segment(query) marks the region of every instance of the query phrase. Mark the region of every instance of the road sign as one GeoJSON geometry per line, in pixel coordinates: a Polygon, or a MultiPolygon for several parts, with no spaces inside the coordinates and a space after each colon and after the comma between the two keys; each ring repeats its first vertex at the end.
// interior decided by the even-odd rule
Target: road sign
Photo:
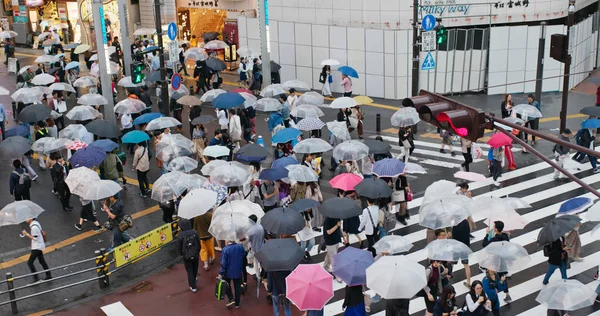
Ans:
{"type": "Polygon", "coordinates": [[[422,51],[435,51],[436,49],[436,32],[434,31],[426,31],[428,32],[423,32],[421,33],[422,45],[422,51]]]}
{"type": "Polygon", "coordinates": [[[436,21],[434,16],[430,14],[426,15],[425,15],[422,20],[421,25],[424,31],[429,31],[433,30],[436,24],[436,21]]]}
{"type": "Polygon", "coordinates": [[[179,58],[179,51],[178,42],[175,40],[171,42],[170,41],[168,45],[169,53],[169,61],[172,63],[174,63],[178,62],[179,58]]]}
{"type": "Polygon", "coordinates": [[[172,76],[171,81],[171,85],[173,89],[173,90],[177,90],[180,88],[181,84],[181,77],[179,73],[174,73],[172,76]]]}
{"type": "Polygon", "coordinates": [[[173,41],[174,40],[176,39],[177,35],[177,26],[175,22],[171,22],[168,26],[168,38],[173,41]]]}
{"type": "Polygon", "coordinates": [[[432,52],[428,52],[422,64],[422,70],[431,70],[435,69],[436,65],[433,57],[431,53],[432,52]]]}
{"type": "Polygon", "coordinates": [[[168,243],[173,239],[172,229],[171,224],[165,224],[136,238],[127,243],[114,248],[115,267],[119,267],[134,260],[152,253],[168,243]]]}

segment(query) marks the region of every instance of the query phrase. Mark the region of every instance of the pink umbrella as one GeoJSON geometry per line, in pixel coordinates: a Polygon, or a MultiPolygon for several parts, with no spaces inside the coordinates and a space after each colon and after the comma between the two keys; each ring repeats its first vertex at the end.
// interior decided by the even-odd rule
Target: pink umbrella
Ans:
{"type": "Polygon", "coordinates": [[[355,174],[349,173],[343,173],[338,175],[330,180],[329,182],[332,187],[338,189],[345,191],[353,191],[355,186],[363,180],[363,178],[355,174]]]}
{"type": "Polygon", "coordinates": [[[454,178],[463,179],[468,181],[479,182],[485,181],[489,180],[483,175],[478,173],[473,172],[459,171],[454,174],[454,178]]]}
{"type": "Polygon", "coordinates": [[[506,231],[510,231],[519,229],[523,229],[529,222],[526,220],[519,214],[514,210],[506,210],[502,212],[495,213],[489,216],[486,222],[487,225],[490,226],[496,221],[501,221],[505,224],[504,229],[506,231]]]}
{"type": "Polygon", "coordinates": [[[301,311],[310,310],[321,310],[325,305],[333,296],[333,282],[332,275],[327,272],[323,267],[318,264],[300,264],[286,279],[286,295],[288,299],[298,307],[301,311]]]}
{"type": "Polygon", "coordinates": [[[84,142],[82,142],[77,140],[73,142],[72,142],[67,148],[71,150],[78,150],[87,147],[87,144],[84,142]]]}
{"type": "Polygon", "coordinates": [[[487,143],[488,144],[492,147],[495,148],[503,147],[504,146],[509,145],[512,143],[512,139],[508,136],[503,133],[499,132],[491,136],[487,143]]]}

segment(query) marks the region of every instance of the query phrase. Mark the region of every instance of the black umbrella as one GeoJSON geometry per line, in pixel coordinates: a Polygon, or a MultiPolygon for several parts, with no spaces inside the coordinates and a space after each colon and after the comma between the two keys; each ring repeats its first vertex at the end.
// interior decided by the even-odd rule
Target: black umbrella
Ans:
{"type": "Polygon", "coordinates": [[[331,198],[322,203],[319,209],[322,214],[327,217],[338,219],[344,219],[360,215],[362,214],[362,209],[355,201],[348,198],[341,198],[337,197],[335,198],[331,198]]]}
{"type": "Polygon", "coordinates": [[[104,120],[95,120],[85,125],[86,129],[91,133],[100,137],[111,138],[119,138],[121,134],[120,130],[115,124],[104,120]]]}
{"type": "Polygon", "coordinates": [[[263,160],[269,156],[269,152],[263,147],[255,144],[247,144],[240,148],[236,154],[236,158],[243,161],[250,162],[259,162],[263,160]]]}
{"type": "Polygon", "coordinates": [[[29,123],[34,122],[43,121],[50,117],[51,109],[46,106],[39,104],[35,104],[28,106],[20,112],[18,116],[18,120],[22,122],[27,122],[29,123]]]}
{"type": "Polygon", "coordinates": [[[587,106],[580,110],[580,113],[585,114],[591,116],[600,117],[600,106],[587,106]]]}
{"type": "Polygon", "coordinates": [[[294,208],[284,208],[280,207],[269,211],[261,219],[261,224],[265,230],[271,233],[279,235],[291,235],[297,233],[305,227],[305,220],[294,208]]]}
{"type": "Polygon", "coordinates": [[[299,212],[303,212],[313,208],[317,207],[321,204],[320,203],[312,199],[300,199],[290,205],[290,208],[292,208],[299,212]]]}
{"type": "Polygon", "coordinates": [[[201,116],[194,118],[191,123],[193,124],[191,125],[196,125],[208,123],[212,121],[216,120],[216,118],[212,116],[208,115],[201,115],[201,116]]]}
{"type": "Polygon", "coordinates": [[[363,142],[369,149],[369,154],[386,154],[390,153],[391,149],[391,145],[385,142],[377,140],[364,140],[363,142]]]}
{"type": "Polygon", "coordinates": [[[572,215],[565,215],[553,219],[544,225],[544,226],[540,231],[538,235],[537,242],[539,246],[543,245],[550,244],[555,241],[569,232],[581,222],[581,220],[579,217],[572,215]]]}
{"type": "Polygon", "coordinates": [[[597,85],[600,85],[600,77],[594,77],[586,79],[588,80],[588,81],[593,83],[597,85]]]}
{"type": "Polygon", "coordinates": [[[267,241],[255,255],[258,260],[265,271],[269,272],[286,271],[291,271],[296,268],[304,256],[304,251],[299,246],[295,239],[287,238],[281,239],[272,239],[267,241]]]}
{"type": "Polygon", "coordinates": [[[10,155],[14,157],[19,157],[19,158],[31,149],[31,142],[27,138],[20,136],[13,136],[7,138],[0,143],[0,151],[6,154],[6,155],[10,155]]]}
{"type": "MultiPolygon", "coordinates": [[[[270,61],[271,68],[271,72],[276,72],[280,70],[281,68],[281,66],[277,63],[273,61],[270,61]]],[[[261,64],[258,66],[261,71],[262,69],[262,64],[261,64]]]]}
{"type": "Polygon", "coordinates": [[[364,178],[359,184],[355,186],[355,190],[359,196],[365,197],[373,199],[386,198],[391,196],[393,191],[391,187],[384,181],[380,179],[374,178],[364,178]]]}
{"type": "Polygon", "coordinates": [[[219,35],[220,37],[220,33],[216,32],[207,32],[203,34],[202,33],[202,38],[206,40],[214,40],[218,38],[219,35]]]}
{"type": "Polygon", "coordinates": [[[226,69],[226,65],[222,60],[215,58],[208,58],[210,59],[206,60],[206,63],[208,67],[215,71],[222,71],[226,69]]]}

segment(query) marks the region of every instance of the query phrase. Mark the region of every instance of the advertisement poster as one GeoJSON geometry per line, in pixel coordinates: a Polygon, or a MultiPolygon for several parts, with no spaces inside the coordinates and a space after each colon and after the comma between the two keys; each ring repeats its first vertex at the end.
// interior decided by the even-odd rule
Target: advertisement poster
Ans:
{"type": "Polygon", "coordinates": [[[149,232],[115,248],[113,253],[115,261],[115,266],[119,267],[125,264],[133,261],[141,257],[151,253],[173,240],[172,229],[171,224],[165,224],[149,232]]]}

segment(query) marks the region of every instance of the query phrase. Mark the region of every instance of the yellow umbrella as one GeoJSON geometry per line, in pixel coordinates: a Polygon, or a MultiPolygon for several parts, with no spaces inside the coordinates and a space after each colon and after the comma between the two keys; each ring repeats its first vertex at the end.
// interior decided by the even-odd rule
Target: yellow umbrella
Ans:
{"type": "Polygon", "coordinates": [[[91,48],[91,46],[86,44],[82,44],[78,46],[77,46],[74,51],[75,54],[79,54],[83,53],[87,51],[91,48]]]}
{"type": "Polygon", "coordinates": [[[357,96],[353,98],[359,105],[364,105],[369,104],[374,102],[374,100],[367,96],[357,96]]]}

